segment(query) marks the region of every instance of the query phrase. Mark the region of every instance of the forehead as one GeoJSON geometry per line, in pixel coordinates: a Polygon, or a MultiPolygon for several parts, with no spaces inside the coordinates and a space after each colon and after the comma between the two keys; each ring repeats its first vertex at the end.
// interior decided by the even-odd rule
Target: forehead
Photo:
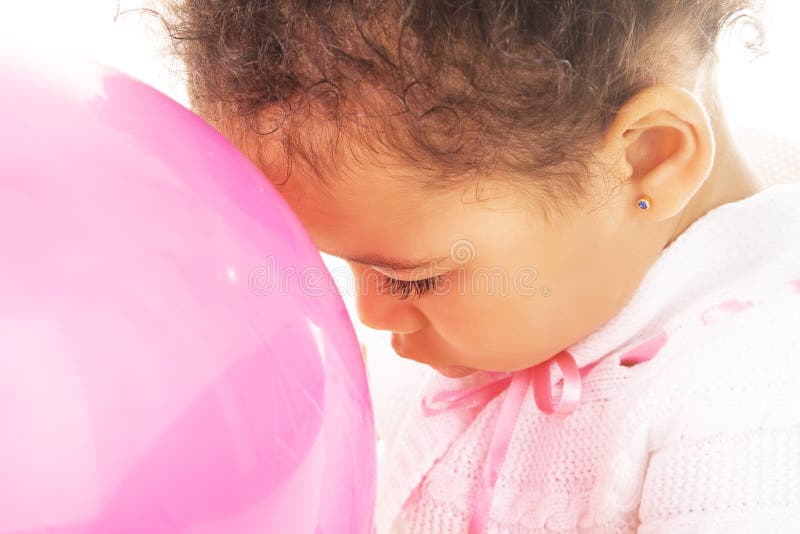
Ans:
{"type": "Polygon", "coordinates": [[[425,232],[428,242],[456,231],[457,222],[465,219],[468,209],[459,199],[467,187],[432,189],[424,185],[422,179],[414,179],[413,169],[364,164],[326,175],[324,183],[315,175],[295,173],[278,188],[301,220],[317,246],[324,251],[342,255],[358,256],[379,241],[386,241],[401,249],[409,251],[419,250],[422,255],[428,253],[426,243],[421,243],[420,234],[425,232]]]}

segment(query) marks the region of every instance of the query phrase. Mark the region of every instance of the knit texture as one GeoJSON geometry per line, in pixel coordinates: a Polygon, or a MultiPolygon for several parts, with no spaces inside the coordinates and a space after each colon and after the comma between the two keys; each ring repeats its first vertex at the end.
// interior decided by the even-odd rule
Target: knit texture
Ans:
{"type": "MultiPolygon", "coordinates": [[[[776,185],[744,200],[720,206],[696,221],[661,254],[625,307],[601,328],[568,349],[580,367],[606,356],[584,379],[580,404],[569,417],[541,414],[529,390],[496,484],[486,532],[496,534],[555,532],[638,532],[643,533],[800,532],[800,293],[791,292],[786,282],[800,278],[800,185],[776,185]],[[619,364],[619,355],[665,331],[669,339],[653,359],[630,367],[619,364]],[[729,299],[754,302],[753,306],[718,320],[710,308],[729,299]]],[[[420,399],[437,391],[465,388],[486,379],[480,374],[463,379],[449,379],[424,366],[415,365],[392,377],[393,387],[376,395],[376,419],[386,449],[379,459],[377,533],[465,533],[504,392],[479,407],[454,408],[435,415],[424,415],[420,399]]]]}

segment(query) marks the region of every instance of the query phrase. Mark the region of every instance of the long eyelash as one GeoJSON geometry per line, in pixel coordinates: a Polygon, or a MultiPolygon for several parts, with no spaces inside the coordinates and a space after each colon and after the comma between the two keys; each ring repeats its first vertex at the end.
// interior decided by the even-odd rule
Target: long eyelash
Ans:
{"type": "Polygon", "coordinates": [[[403,299],[407,299],[413,297],[419,298],[431,291],[434,288],[439,277],[437,276],[421,280],[405,281],[383,276],[381,282],[380,290],[384,291],[393,296],[403,299]]]}

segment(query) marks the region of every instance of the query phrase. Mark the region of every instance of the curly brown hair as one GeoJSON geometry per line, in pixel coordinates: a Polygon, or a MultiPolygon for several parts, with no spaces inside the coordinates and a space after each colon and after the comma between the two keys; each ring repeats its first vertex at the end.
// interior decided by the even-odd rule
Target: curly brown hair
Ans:
{"type": "Polygon", "coordinates": [[[420,169],[420,179],[436,186],[501,170],[532,179],[557,196],[582,192],[585,177],[564,166],[573,163],[585,169],[591,154],[619,107],[640,89],[659,83],[672,83],[697,91],[716,64],[716,44],[723,29],[738,21],[747,21],[759,31],[750,48],[760,47],[762,30],[754,14],[760,6],[747,0],[167,0],[164,19],[176,50],[186,67],[191,106],[217,126],[246,123],[248,131],[280,138],[288,164],[299,155],[323,178],[342,146],[391,155],[420,169]]]}

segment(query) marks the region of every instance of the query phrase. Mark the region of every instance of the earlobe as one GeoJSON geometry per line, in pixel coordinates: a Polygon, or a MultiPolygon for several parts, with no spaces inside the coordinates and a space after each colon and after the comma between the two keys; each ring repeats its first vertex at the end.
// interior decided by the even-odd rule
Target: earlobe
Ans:
{"type": "Polygon", "coordinates": [[[655,86],[641,91],[622,107],[606,133],[605,146],[614,147],[622,153],[629,174],[625,181],[625,194],[629,197],[632,213],[640,212],[638,201],[645,194],[652,200],[646,211],[650,220],[663,220],[678,215],[686,206],[710,174],[714,159],[714,140],[710,119],[704,106],[695,95],[681,88],[672,86],[655,86]]]}

